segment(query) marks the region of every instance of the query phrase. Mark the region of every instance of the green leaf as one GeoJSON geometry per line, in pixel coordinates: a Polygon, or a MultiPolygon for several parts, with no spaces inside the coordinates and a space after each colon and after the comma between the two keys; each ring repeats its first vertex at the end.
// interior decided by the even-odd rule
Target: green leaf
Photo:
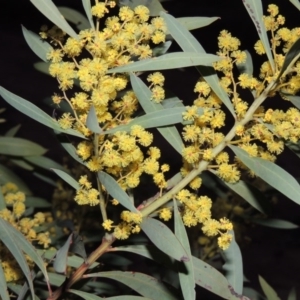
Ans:
{"type": "Polygon", "coordinates": [[[146,217],[141,224],[142,229],[155,246],[163,252],[179,261],[186,262],[190,260],[186,251],[183,247],[181,243],[171,230],[167,226],[161,222],[157,220],[152,218],[146,217]]]}
{"type": "Polygon", "coordinates": [[[214,92],[220,99],[231,113],[235,118],[235,114],[232,102],[231,101],[227,94],[221,86],[220,81],[213,67],[198,66],[197,68],[202,76],[203,76],[205,80],[209,85],[214,92]]]}
{"type": "Polygon", "coordinates": [[[179,17],[181,18],[176,18],[178,22],[182,24],[185,28],[189,30],[189,31],[192,30],[207,26],[219,19],[221,18],[219,17],[179,17]]]}
{"type": "Polygon", "coordinates": [[[180,19],[177,19],[170,15],[164,12],[159,13],[161,16],[165,21],[169,32],[179,45],[185,52],[192,52],[205,53],[204,49],[198,41],[188,30],[185,25],[180,22],[180,19]]]}
{"type": "Polygon", "coordinates": [[[76,152],[76,148],[70,143],[61,143],[62,147],[66,150],[71,157],[72,157],[78,162],[84,165],[85,165],[84,161],[80,158],[76,152]]]}
{"type": "Polygon", "coordinates": [[[67,265],[68,251],[69,253],[70,246],[72,242],[73,234],[70,234],[67,240],[62,247],[61,247],[57,250],[55,258],[53,263],[53,267],[56,272],[65,274],[66,273],[67,265]]]}
{"type": "Polygon", "coordinates": [[[78,37],[76,33],[69,24],[68,24],[55,5],[51,0],[30,0],[35,7],[51,21],[70,36],[76,39],[78,39],[78,37]]]}
{"type": "Polygon", "coordinates": [[[53,168],[50,169],[52,170],[62,179],[76,190],[78,190],[80,189],[80,185],[79,184],[75,179],[65,172],[61,170],[53,168]]]}
{"type": "Polygon", "coordinates": [[[292,46],[289,50],[285,56],[284,62],[279,74],[277,78],[278,81],[281,76],[285,77],[284,76],[290,71],[291,66],[292,68],[298,59],[299,59],[300,55],[300,39],[298,39],[292,46]]]}
{"type": "MultiPolygon", "coordinates": [[[[68,292],[72,293],[81,297],[84,299],[89,300],[100,300],[105,298],[103,298],[98,296],[97,296],[93,294],[77,290],[69,289],[68,292]]],[[[105,299],[110,299],[108,298],[104,297],[106,298],[105,299]]]]}
{"type": "MultiPolygon", "coordinates": [[[[134,74],[130,73],[131,84],[134,91],[138,99],[140,104],[145,112],[149,113],[161,110],[165,108],[159,103],[155,103],[151,101],[152,93],[143,81],[134,74]]],[[[158,128],[158,130],[162,135],[177,152],[181,155],[183,150],[183,142],[179,133],[175,126],[170,126],[163,128],[158,128]]]]}
{"type": "Polygon", "coordinates": [[[118,1],[120,6],[128,6],[133,9],[137,6],[139,5],[143,5],[147,7],[148,8],[150,12],[150,16],[158,16],[160,12],[160,11],[164,11],[164,9],[161,4],[159,0],[120,0],[118,1]]]}
{"type": "Polygon", "coordinates": [[[299,0],[289,0],[299,11],[300,9],[300,5],[299,0]]]}
{"type": "Polygon", "coordinates": [[[293,287],[290,292],[288,296],[288,299],[286,300],[297,300],[296,289],[293,287]]]}
{"type": "Polygon", "coordinates": [[[243,4],[244,4],[256,28],[261,41],[262,41],[267,56],[273,70],[273,73],[275,70],[275,66],[274,61],[271,50],[269,41],[265,27],[263,19],[263,13],[262,4],[261,0],[243,0],[243,4]]]}
{"type": "Polygon", "coordinates": [[[9,129],[5,134],[6,137],[11,137],[15,136],[19,129],[20,129],[21,125],[22,124],[19,124],[9,129]]]}
{"type": "Polygon", "coordinates": [[[0,188],[0,211],[6,208],[6,202],[3,195],[1,187],[0,188]]]}
{"type": "Polygon", "coordinates": [[[154,57],[160,56],[166,53],[167,53],[167,52],[170,47],[172,43],[172,41],[166,41],[166,42],[159,45],[154,48],[153,47],[152,53],[154,57]]]}
{"type": "Polygon", "coordinates": [[[48,273],[49,277],[49,281],[51,285],[56,286],[60,286],[65,282],[66,278],[66,276],[64,275],[48,272],[50,273],[48,273]]]}
{"type": "MultiPolygon", "coordinates": [[[[223,298],[228,299],[234,299],[238,300],[238,297],[234,297],[229,288],[229,284],[227,280],[224,275],[208,264],[201,260],[193,256],[192,255],[192,260],[194,272],[194,280],[196,284],[223,298]]],[[[130,246],[122,246],[114,248],[113,247],[113,251],[124,251],[134,253],[145,257],[155,261],[169,268],[172,268],[172,262],[170,262],[167,255],[156,248],[152,246],[147,245],[132,245],[130,246]]]]}
{"type": "Polygon", "coordinates": [[[246,61],[243,63],[237,64],[237,67],[239,71],[241,74],[245,73],[252,76],[253,74],[253,63],[251,55],[249,51],[245,50],[246,54],[246,61]]]}
{"type": "Polygon", "coordinates": [[[124,207],[133,212],[137,212],[137,210],[134,206],[130,198],[124,190],[122,189],[114,178],[108,174],[102,171],[98,173],[98,177],[100,181],[104,186],[107,191],[111,196],[119,201],[124,207]]]}
{"type": "Polygon", "coordinates": [[[87,117],[86,124],[87,128],[91,130],[92,132],[100,134],[103,134],[104,132],[100,127],[98,123],[98,121],[95,109],[93,105],[92,105],[90,109],[87,117]]]}
{"type": "Polygon", "coordinates": [[[194,268],[195,280],[196,284],[225,299],[242,299],[237,297],[233,297],[233,294],[231,290],[228,282],[224,275],[214,268],[208,264],[201,260],[193,256],[192,260],[194,268]]]}
{"type": "Polygon", "coordinates": [[[297,181],[288,173],[283,169],[275,164],[269,161],[259,158],[254,157],[250,157],[249,154],[242,149],[236,146],[230,145],[229,146],[238,158],[251,170],[258,176],[270,185],[295,202],[295,203],[300,204],[300,187],[297,181]]]}
{"type": "Polygon", "coordinates": [[[87,274],[84,276],[91,278],[91,277],[108,278],[115,280],[124,284],[128,286],[143,296],[153,299],[176,300],[178,298],[173,295],[170,286],[166,287],[163,283],[155,278],[145,274],[137,272],[130,272],[114,271],[109,272],[101,272],[97,273],[87,274]]]}
{"type": "Polygon", "coordinates": [[[175,235],[183,246],[187,253],[189,261],[185,262],[180,262],[180,264],[184,264],[187,273],[179,272],[179,279],[182,292],[183,296],[184,296],[184,300],[192,300],[196,299],[195,284],[194,276],[194,272],[192,260],[192,256],[190,247],[189,240],[186,230],[181,217],[179,213],[177,204],[176,200],[173,200],[174,206],[175,231],[175,235]]]}
{"type": "Polygon", "coordinates": [[[43,40],[42,40],[40,36],[29,30],[27,30],[22,24],[22,31],[25,39],[27,43],[33,52],[41,59],[45,62],[48,62],[47,55],[53,48],[50,44],[43,40]]]}
{"type": "Polygon", "coordinates": [[[125,65],[126,66],[117,67],[109,70],[108,73],[114,73],[144,71],[154,71],[161,70],[174,69],[186,67],[203,65],[208,66],[213,62],[221,60],[222,58],[216,55],[211,54],[207,54],[192,52],[174,52],[157,57],[146,59],[125,65]]]}
{"type": "MultiPolygon", "coordinates": [[[[194,36],[181,24],[177,20],[177,19],[172,16],[162,12],[161,15],[164,19],[167,25],[169,31],[172,36],[176,41],[183,51],[187,52],[196,52],[203,55],[205,53],[206,53],[204,49],[194,36]]],[[[217,77],[215,70],[210,66],[212,65],[208,63],[206,67],[202,66],[198,66],[197,69],[198,70],[215,93],[221,100],[226,106],[232,114],[234,117],[235,115],[234,110],[231,101],[219,82],[218,75],[217,77]]]]}
{"type": "MultiPolygon", "coordinates": [[[[74,268],[77,268],[84,263],[84,259],[78,256],[73,254],[74,255],[69,255],[67,258],[67,265],[74,268]]],[[[47,249],[49,250],[37,250],[39,254],[40,255],[46,259],[52,261],[57,251],[58,250],[53,250],[47,249]]],[[[89,267],[89,269],[90,269],[94,268],[100,264],[96,262],[89,267]]]]}
{"type": "Polygon", "coordinates": [[[2,300],[10,300],[10,298],[8,292],[7,285],[3,269],[1,263],[0,264],[0,295],[2,300]]]}
{"type": "Polygon", "coordinates": [[[226,272],[226,277],[228,281],[233,288],[236,293],[241,294],[242,294],[243,290],[243,264],[241,252],[239,247],[235,240],[234,234],[233,230],[232,232],[233,238],[230,245],[228,249],[222,252],[224,257],[225,263],[223,266],[223,270],[227,271],[226,272]]]}
{"type": "Polygon", "coordinates": [[[15,156],[22,156],[39,155],[43,155],[47,150],[38,144],[22,138],[12,137],[0,137],[0,154],[10,155],[15,156]]]}
{"type": "Polygon", "coordinates": [[[66,171],[66,170],[62,165],[47,157],[43,156],[27,156],[29,157],[25,157],[25,160],[39,167],[49,170],[52,168],[53,168],[66,171]]]}
{"type": "MultiPolygon", "coordinates": [[[[20,241],[15,238],[14,230],[15,231],[17,230],[13,228],[11,224],[1,218],[0,219],[0,239],[7,248],[11,253],[19,265],[28,282],[32,297],[34,300],[34,292],[33,281],[30,274],[30,270],[28,266],[27,262],[19,246],[20,241]]],[[[25,239],[26,242],[28,243],[25,238],[19,233],[21,235],[21,239],[25,239]]]]}
{"type": "Polygon", "coordinates": [[[0,87],[0,94],[8,103],[21,112],[35,120],[57,131],[76,136],[83,138],[86,138],[81,133],[77,131],[72,129],[68,129],[66,130],[61,128],[57,122],[57,121],[52,118],[36,106],[28,101],[10,92],[2,87],[0,87]]]}
{"type": "Polygon", "coordinates": [[[152,300],[152,299],[144,297],[136,296],[128,296],[124,295],[126,296],[116,296],[107,298],[105,299],[112,300],[152,300]]]}
{"type": "Polygon", "coordinates": [[[40,179],[41,180],[55,187],[57,187],[57,183],[52,179],[47,176],[41,174],[37,172],[33,172],[33,175],[40,179]]]}
{"type": "Polygon", "coordinates": [[[252,206],[262,213],[265,213],[264,209],[260,202],[260,200],[258,197],[258,192],[260,191],[256,191],[254,187],[241,180],[237,181],[239,182],[233,184],[228,182],[224,181],[224,184],[230,188],[232,190],[243,198],[252,206]]]}
{"type": "Polygon", "coordinates": [[[88,18],[89,22],[91,26],[91,28],[95,29],[95,28],[92,15],[91,12],[91,4],[90,0],[82,0],[82,4],[84,8],[86,15],[88,18]]]}
{"type": "Polygon", "coordinates": [[[26,207],[43,208],[50,207],[53,205],[50,202],[45,199],[39,197],[27,196],[26,195],[25,203],[26,207]]]}
{"type": "Polygon", "coordinates": [[[119,131],[123,131],[130,132],[132,125],[139,125],[145,128],[153,128],[165,126],[183,122],[182,114],[186,111],[186,107],[177,107],[173,108],[165,109],[147,113],[140,117],[135,118],[130,123],[110,129],[103,133],[108,134],[114,133],[119,131]]]}
{"type": "Polygon", "coordinates": [[[0,164],[0,183],[3,184],[10,182],[11,182],[17,185],[18,189],[23,192],[27,195],[32,195],[32,193],[29,188],[23,180],[9,169],[6,167],[0,164]]]}
{"type": "Polygon", "coordinates": [[[34,167],[32,166],[22,159],[13,158],[15,159],[10,158],[10,161],[17,166],[26,170],[30,171],[34,170],[34,167]]]}
{"type": "Polygon", "coordinates": [[[274,289],[266,282],[264,278],[259,275],[259,281],[262,289],[264,293],[267,298],[267,300],[280,300],[280,299],[274,289]]]}
{"type": "Polygon", "coordinates": [[[48,62],[37,62],[33,64],[34,68],[40,72],[46,74],[46,75],[50,75],[49,73],[49,69],[50,63],[48,62]]]}
{"type": "Polygon", "coordinates": [[[279,219],[271,219],[263,220],[253,219],[252,222],[257,224],[269,227],[281,229],[294,229],[299,228],[299,226],[291,222],[279,219]]]}
{"type": "Polygon", "coordinates": [[[285,98],[289,100],[293,105],[299,109],[300,109],[300,96],[296,96],[290,95],[282,94],[283,98],[285,98]]]}
{"type": "Polygon", "coordinates": [[[59,11],[63,16],[65,19],[75,24],[78,30],[83,30],[91,28],[88,20],[84,15],[77,11],[71,8],[67,7],[63,7],[59,6],[61,7],[57,7],[59,11]]]}

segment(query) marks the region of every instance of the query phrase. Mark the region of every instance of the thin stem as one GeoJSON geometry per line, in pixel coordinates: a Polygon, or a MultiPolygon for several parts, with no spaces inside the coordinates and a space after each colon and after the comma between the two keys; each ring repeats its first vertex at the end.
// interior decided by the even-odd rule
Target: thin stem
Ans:
{"type": "MultiPolygon", "coordinates": [[[[148,205],[141,209],[142,216],[145,217],[153,212],[173,198],[178,192],[190,183],[193,179],[204,171],[208,168],[209,162],[207,161],[201,161],[196,169],[194,169],[185,177],[174,187],[160,198],[148,205]]],[[[272,81],[265,90],[252,104],[249,108],[244,117],[241,121],[237,121],[221,143],[212,150],[214,157],[216,157],[227,145],[235,136],[236,128],[239,125],[244,125],[251,120],[253,115],[257,109],[263,102],[267,97],[269,92],[273,87],[276,82],[272,81]]]]}

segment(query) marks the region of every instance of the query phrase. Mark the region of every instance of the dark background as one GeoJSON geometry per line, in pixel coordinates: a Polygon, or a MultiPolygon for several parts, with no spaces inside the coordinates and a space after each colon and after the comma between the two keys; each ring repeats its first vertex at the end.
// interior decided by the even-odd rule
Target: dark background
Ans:
{"type": "MultiPolygon", "coordinates": [[[[41,24],[50,24],[28,0],[1,0],[0,19],[0,85],[27,100],[31,101],[51,115],[54,108],[50,108],[43,103],[43,99],[57,92],[57,85],[54,79],[38,72],[33,68],[33,64],[39,60],[27,45],[22,35],[21,24],[31,31],[38,32],[41,24]]],[[[248,230],[253,242],[242,248],[243,254],[245,276],[251,281],[250,285],[258,289],[258,274],[262,275],[276,290],[282,299],[287,299],[287,294],[292,287],[296,287],[300,296],[300,261],[299,257],[300,243],[300,230],[280,230],[257,226],[248,230]]],[[[247,49],[253,54],[253,46],[258,38],[253,24],[244,7],[242,0],[210,0],[186,1],[175,0],[162,3],[168,12],[176,17],[195,16],[220,17],[220,19],[209,26],[192,32],[208,53],[215,53],[217,49],[217,36],[222,29],[226,29],[241,40],[243,49],[247,49]]],[[[47,155],[61,163],[64,153],[50,129],[40,125],[21,113],[8,106],[6,102],[0,99],[0,107],[7,107],[7,111],[0,117],[6,118],[7,122],[1,125],[1,134],[13,126],[23,124],[17,136],[26,138],[37,142],[49,150],[47,155]]],[[[193,87],[199,75],[191,67],[187,70],[167,72],[166,85],[181,99],[192,103],[194,98],[193,87]]],[[[298,206],[288,199],[282,197],[272,217],[289,220],[300,225],[300,210],[298,206]]],[[[287,0],[268,1],[263,0],[264,8],[271,3],[279,4],[280,13],[287,18],[286,25],[289,28],[300,26],[300,12],[287,0]]],[[[51,188],[38,179],[32,179],[29,184],[35,195],[51,199],[51,188]]],[[[277,162],[295,176],[300,176],[299,168],[300,163],[284,155],[277,162]]],[[[80,0],[53,1],[58,6],[67,6],[83,12],[80,0]]],[[[258,72],[261,59],[254,56],[254,63],[258,72]]],[[[26,173],[18,170],[21,176],[26,173]]]]}

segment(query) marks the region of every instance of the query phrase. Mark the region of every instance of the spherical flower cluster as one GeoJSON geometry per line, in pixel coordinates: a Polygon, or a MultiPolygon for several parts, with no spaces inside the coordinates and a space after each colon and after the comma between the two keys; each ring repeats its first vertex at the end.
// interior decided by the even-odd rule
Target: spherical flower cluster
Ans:
{"type": "MultiPolygon", "coordinates": [[[[26,209],[25,202],[25,194],[19,190],[17,186],[13,183],[9,182],[2,186],[1,189],[5,203],[9,208],[0,209],[0,218],[1,218],[9,223],[23,235],[30,242],[35,242],[41,245],[45,248],[48,248],[51,241],[49,237],[49,232],[38,232],[37,228],[45,223],[45,215],[41,212],[36,213],[33,217],[22,217],[26,209]]],[[[7,282],[15,282],[23,278],[23,274],[19,265],[13,256],[2,242],[0,240],[0,248],[1,266],[3,269],[5,278],[7,282]]],[[[27,261],[30,267],[34,267],[32,260],[26,256],[27,261]]]]}

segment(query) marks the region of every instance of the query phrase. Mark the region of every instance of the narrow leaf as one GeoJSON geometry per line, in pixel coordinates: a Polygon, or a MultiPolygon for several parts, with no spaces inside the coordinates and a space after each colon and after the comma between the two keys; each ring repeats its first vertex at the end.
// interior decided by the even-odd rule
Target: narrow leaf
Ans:
{"type": "Polygon", "coordinates": [[[69,24],[68,24],[55,5],[51,0],[30,0],[35,7],[51,21],[70,36],[76,39],[78,38],[78,37],[76,33],[69,24]]]}
{"type": "Polygon", "coordinates": [[[182,24],[185,28],[189,30],[189,31],[192,30],[207,26],[219,19],[221,18],[219,17],[179,17],[181,18],[176,18],[178,22],[182,24]]]}
{"type": "Polygon", "coordinates": [[[267,56],[269,61],[270,61],[273,71],[275,71],[275,66],[274,61],[271,50],[269,41],[265,27],[263,19],[263,15],[262,2],[259,0],[243,0],[243,2],[257,30],[259,36],[263,44],[267,56]]]}
{"type": "Polygon", "coordinates": [[[213,67],[198,66],[197,69],[204,78],[214,92],[220,99],[235,118],[235,114],[232,102],[231,101],[227,94],[221,86],[220,83],[219,79],[213,67]]]}
{"type": "Polygon", "coordinates": [[[269,227],[281,229],[294,229],[299,228],[299,226],[291,222],[279,219],[275,219],[259,220],[255,219],[251,221],[257,224],[269,227]]]}
{"type": "Polygon", "coordinates": [[[3,243],[8,249],[11,253],[19,265],[23,273],[26,278],[29,285],[32,297],[34,300],[34,290],[33,283],[32,279],[30,275],[30,270],[24,255],[19,247],[18,241],[16,239],[13,233],[14,228],[13,228],[11,224],[1,218],[0,219],[0,239],[3,243]]]}
{"type": "Polygon", "coordinates": [[[66,278],[66,276],[61,274],[58,274],[49,272],[49,281],[51,285],[56,286],[60,286],[65,282],[66,278]]]}
{"type": "Polygon", "coordinates": [[[166,287],[163,283],[159,281],[155,278],[145,274],[137,272],[130,272],[113,271],[109,272],[101,272],[97,273],[87,274],[86,277],[92,277],[109,278],[120,282],[128,286],[143,296],[152,299],[177,300],[177,298],[171,291],[171,287],[166,287]]]}
{"type": "Polygon", "coordinates": [[[108,299],[110,298],[103,298],[90,293],[85,292],[77,290],[70,289],[67,291],[73,294],[77,295],[86,300],[95,300],[108,299]]]}
{"type": "Polygon", "coordinates": [[[263,277],[259,276],[259,281],[262,289],[267,298],[267,300],[280,300],[280,299],[274,289],[267,283],[263,277]]]}
{"type": "Polygon", "coordinates": [[[95,133],[102,134],[103,132],[103,131],[100,127],[98,123],[98,121],[96,113],[94,106],[91,106],[91,107],[88,114],[87,118],[86,123],[87,128],[94,132],[95,133]]]}
{"type": "Polygon", "coordinates": [[[175,235],[183,246],[187,253],[189,261],[185,262],[179,262],[184,265],[186,269],[187,273],[179,272],[179,279],[182,292],[183,296],[185,300],[195,300],[196,298],[195,286],[196,286],[194,278],[194,272],[192,260],[192,256],[188,236],[186,230],[181,217],[179,213],[177,204],[176,200],[173,200],[174,206],[175,231],[175,235]]]}
{"type": "Polygon", "coordinates": [[[15,156],[22,156],[39,155],[43,155],[47,150],[38,144],[22,138],[12,137],[0,137],[0,154],[10,155],[15,156]]]}
{"type": "Polygon", "coordinates": [[[144,71],[154,71],[161,70],[174,69],[186,67],[203,65],[207,66],[214,62],[223,59],[216,55],[211,54],[207,54],[192,52],[174,52],[157,57],[146,59],[125,65],[126,66],[117,67],[109,70],[108,73],[114,73],[144,71]]]}
{"type": "Polygon", "coordinates": [[[249,51],[245,50],[246,54],[246,61],[242,63],[238,64],[237,63],[237,67],[239,71],[241,74],[245,73],[249,75],[253,75],[253,63],[251,55],[249,51]]]}
{"type": "Polygon", "coordinates": [[[226,271],[226,277],[228,281],[233,288],[236,293],[241,294],[242,294],[243,290],[243,264],[241,252],[239,247],[235,240],[234,236],[234,232],[232,230],[231,234],[233,235],[233,239],[228,249],[222,252],[224,257],[225,263],[222,268],[226,271]]]}
{"type": "Polygon", "coordinates": [[[166,41],[166,42],[159,45],[154,48],[153,47],[152,53],[154,57],[160,56],[166,53],[167,53],[167,52],[170,47],[172,43],[172,41],[166,41]]]}
{"type": "Polygon", "coordinates": [[[179,19],[177,19],[170,15],[164,12],[159,13],[163,18],[165,21],[169,32],[179,45],[185,52],[192,52],[205,53],[204,49],[198,41],[188,30],[184,24],[181,23],[179,19]],[[184,48],[181,46],[184,45],[184,48]]]}
{"type": "Polygon", "coordinates": [[[50,44],[43,40],[42,40],[40,36],[27,29],[22,25],[22,31],[25,39],[27,43],[33,52],[41,59],[45,62],[48,62],[47,55],[53,48],[50,44]]]}
{"type": "Polygon", "coordinates": [[[127,295],[123,296],[116,296],[107,298],[105,299],[112,300],[152,300],[152,299],[144,297],[136,296],[130,296],[132,295],[126,296],[127,295]]]}
{"type": "Polygon", "coordinates": [[[22,124],[19,124],[9,129],[5,134],[6,137],[11,137],[15,136],[19,129],[20,129],[21,125],[22,124]]]}
{"type": "Polygon", "coordinates": [[[82,0],[82,4],[84,8],[86,15],[88,18],[90,24],[93,29],[95,28],[92,15],[91,12],[91,4],[90,0],[82,0]]]}
{"type": "Polygon", "coordinates": [[[10,92],[2,87],[0,87],[0,94],[3,98],[5,100],[11,105],[15,108],[38,122],[39,122],[57,131],[84,138],[85,138],[81,133],[77,131],[72,129],[68,129],[66,130],[61,128],[57,122],[57,121],[52,118],[36,106],[28,101],[10,92]]]}
{"type": "Polygon", "coordinates": [[[299,11],[300,9],[300,4],[299,0],[289,0],[299,11]]]}
{"type": "Polygon", "coordinates": [[[30,171],[34,170],[34,167],[29,164],[21,158],[22,159],[13,158],[15,159],[11,158],[10,157],[10,161],[17,166],[26,170],[30,171]]]}
{"type": "Polygon", "coordinates": [[[2,190],[0,187],[0,211],[6,208],[6,202],[3,195],[2,190]]]}
{"type": "Polygon", "coordinates": [[[288,296],[288,299],[286,300],[297,300],[296,289],[293,287],[290,292],[288,296]]]}
{"type": "Polygon", "coordinates": [[[33,64],[34,68],[40,72],[47,75],[50,75],[49,72],[50,63],[48,62],[37,62],[33,64]]]}
{"type": "Polygon", "coordinates": [[[300,96],[289,95],[283,94],[282,95],[283,97],[289,100],[290,100],[290,101],[293,105],[299,109],[300,109],[300,96]]]}
{"type": "Polygon", "coordinates": [[[102,172],[98,172],[98,177],[100,181],[104,186],[107,191],[112,197],[116,199],[125,207],[129,210],[133,212],[137,212],[137,210],[134,206],[130,198],[127,194],[119,185],[113,177],[106,173],[101,171],[102,172]]]}
{"type": "Polygon", "coordinates": [[[230,145],[229,146],[238,158],[251,170],[258,176],[270,185],[292,200],[298,204],[300,204],[300,187],[298,183],[294,177],[293,177],[283,169],[275,164],[269,161],[259,158],[254,157],[250,157],[249,154],[242,149],[236,146],[230,145]]]}
{"type": "Polygon", "coordinates": [[[118,131],[130,131],[132,126],[135,125],[139,125],[143,127],[144,128],[153,128],[165,126],[183,122],[182,114],[186,111],[186,107],[177,107],[173,108],[170,108],[148,113],[140,117],[135,118],[134,120],[129,123],[125,125],[119,126],[109,130],[105,131],[104,133],[108,134],[109,133],[114,133],[118,131]]]}
{"type": "Polygon", "coordinates": [[[84,165],[86,164],[83,161],[78,155],[76,151],[76,148],[70,143],[61,143],[62,147],[66,150],[71,157],[72,157],[78,162],[84,165]]]}
{"type": "Polygon", "coordinates": [[[38,197],[26,196],[25,203],[26,207],[42,208],[51,207],[51,202],[50,202],[45,199],[38,197]]]}
{"type": "Polygon", "coordinates": [[[142,229],[155,246],[163,252],[179,261],[185,262],[190,260],[187,253],[178,239],[170,229],[166,225],[161,222],[157,220],[152,218],[146,217],[143,221],[141,225],[142,229]]]}
{"type": "Polygon", "coordinates": [[[59,11],[63,16],[65,19],[75,24],[79,31],[80,30],[84,30],[90,28],[90,25],[88,20],[84,15],[77,11],[71,8],[67,7],[57,7],[59,11]]]}
{"type": "Polygon", "coordinates": [[[8,292],[7,285],[3,269],[1,263],[0,264],[0,295],[2,300],[10,300],[10,298],[8,292]]]}
{"type": "MultiPolygon", "coordinates": [[[[130,76],[132,87],[144,111],[147,113],[162,110],[165,108],[159,103],[155,103],[151,100],[151,96],[152,96],[151,92],[144,82],[134,74],[131,73],[130,76]]],[[[158,130],[162,135],[177,152],[181,155],[183,150],[183,142],[179,133],[175,126],[170,126],[163,128],[158,128],[158,130]]]]}
{"type": "MultiPolygon", "coordinates": [[[[164,19],[167,25],[168,29],[170,33],[185,53],[186,52],[196,52],[200,54],[206,53],[204,49],[201,45],[191,33],[181,24],[177,20],[177,19],[172,16],[165,13],[161,13],[161,15],[164,19]]],[[[215,93],[221,100],[226,106],[232,114],[234,117],[235,115],[234,110],[231,101],[219,82],[218,75],[217,77],[215,70],[211,66],[211,64],[207,64],[206,67],[202,66],[198,66],[197,69],[198,70],[215,93]]]]}
{"type": "Polygon", "coordinates": [[[33,172],[33,175],[40,179],[41,180],[55,187],[57,187],[57,183],[52,179],[47,176],[41,174],[37,172],[33,172]]]}
{"type": "Polygon", "coordinates": [[[67,263],[68,254],[70,246],[72,242],[73,234],[70,234],[67,240],[61,248],[57,251],[56,256],[53,263],[53,266],[56,272],[65,274],[66,273],[67,263]]]}
{"type": "Polygon", "coordinates": [[[66,170],[64,167],[53,160],[47,157],[43,156],[27,156],[29,157],[25,157],[25,160],[39,167],[49,170],[52,168],[53,168],[66,171],[66,170]]]}
{"type": "Polygon", "coordinates": [[[65,172],[61,170],[53,168],[50,169],[52,170],[62,179],[76,190],[79,190],[80,188],[79,184],[75,179],[65,172]]]}
{"type": "Polygon", "coordinates": [[[245,182],[241,180],[237,181],[239,182],[233,184],[228,182],[224,181],[224,184],[230,188],[232,190],[243,198],[252,206],[262,213],[266,213],[265,212],[262,205],[260,203],[260,199],[258,199],[253,187],[245,182]]]}
{"type": "Polygon", "coordinates": [[[0,183],[3,184],[10,182],[15,183],[20,191],[24,192],[27,195],[32,195],[32,193],[27,185],[22,179],[9,169],[3,165],[0,164],[0,183]]]}
{"type": "Polygon", "coordinates": [[[291,67],[293,67],[300,55],[300,39],[298,39],[291,47],[285,56],[284,62],[281,69],[279,74],[277,78],[278,81],[280,77],[283,76],[289,72],[291,67]]]}

